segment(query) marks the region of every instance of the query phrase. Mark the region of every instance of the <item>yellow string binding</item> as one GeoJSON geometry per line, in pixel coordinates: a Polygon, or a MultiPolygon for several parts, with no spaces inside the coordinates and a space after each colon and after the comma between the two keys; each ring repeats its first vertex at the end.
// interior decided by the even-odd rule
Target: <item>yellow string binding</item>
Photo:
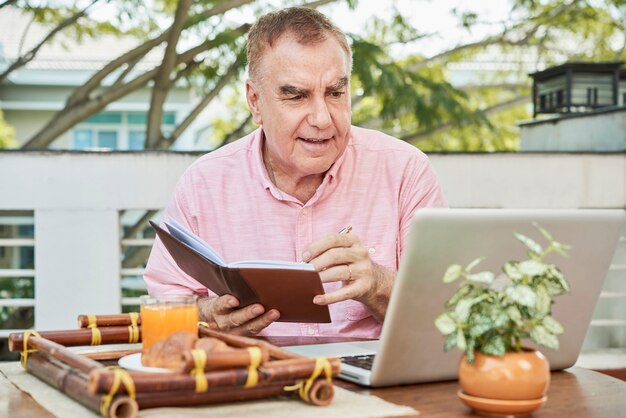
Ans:
{"type": "Polygon", "coordinates": [[[100,410],[102,417],[108,417],[108,410],[113,398],[117,393],[121,384],[123,384],[129,397],[135,400],[135,392],[136,392],[134,383],[130,375],[124,370],[116,366],[111,367],[114,374],[113,381],[109,393],[102,397],[100,410]]]}
{"type": "Polygon", "coordinates": [[[28,340],[31,335],[37,337],[41,338],[40,334],[36,331],[32,330],[26,330],[23,335],[23,349],[21,355],[21,363],[23,368],[27,371],[27,362],[29,354],[39,351],[36,349],[28,349],[28,340]]]}
{"type": "Polygon", "coordinates": [[[243,388],[250,388],[256,386],[258,382],[258,368],[261,362],[262,358],[262,353],[259,347],[247,347],[250,357],[250,364],[248,368],[248,373],[246,382],[243,388]]]}
{"type": "Polygon", "coordinates": [[[206,364],[207,356],[206,351],[199,349],[195,349],[191,351],[191,353],[194,360],[194,367],[191,371],[190,374],[196,378],[196,383],[195,392],[198,393],[206,392],[208,389],[208,383],[206,378],[204,369],[206,364]]]}
{"type": "Polygon", "coordinates": [[[102,338],[101,333],[97,325],[97,322],[96,315],[88,315],[88,323],[87,328],[91,330],[91,345],[100,345],[102,342],[102,338]]]}
{"type": "Polygon", "coordinates": [[[319,377],[322,372],[324,372],[326,380],[330,383],[332,382],[332,368],[327,358],[316,358],[316,362],[314,370],[310,377],[306,380],[302,380],[295,384],[296,385],[282,387],[284,391],[297,391],[301,399],[307,402],[311,402],[309,398],[308,393],[315,380],[319,377]]]}
{"type": "Polygon", "coordinates": [[[136,312],[129,313],[129,315],[131,320],[131,324],[132,325],[128,326],[129,332],[129,344],[131,344],[139,342],[139,338],[138,317],[138,313],[136,312]]]}

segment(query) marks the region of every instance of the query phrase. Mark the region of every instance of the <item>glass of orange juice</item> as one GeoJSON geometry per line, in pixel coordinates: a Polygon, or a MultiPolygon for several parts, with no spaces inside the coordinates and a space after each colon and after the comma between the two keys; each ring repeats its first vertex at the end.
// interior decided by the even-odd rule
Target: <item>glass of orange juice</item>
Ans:
{"type": "Polygon", "coordinates": [[[140,297],[141,328],[142,340],[142,351],[145,352],[151,348],[156,342],[166,339],[173,333],[179,331],[188,331],[197,335],[198,331],[198,308],[196,295],[174,296],[150,296],[146,295],[140,297]]]}

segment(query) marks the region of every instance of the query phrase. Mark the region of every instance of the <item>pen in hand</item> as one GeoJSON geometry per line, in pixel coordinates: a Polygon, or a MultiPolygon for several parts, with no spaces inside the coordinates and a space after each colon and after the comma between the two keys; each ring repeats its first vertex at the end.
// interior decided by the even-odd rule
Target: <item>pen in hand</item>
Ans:
{"type": "MultiPolygon", "coordinates": [[[[352,228],[352,226],[347,226],[338,232],[339,235],[345,234],[349,234],[351,232],[352,228]]],[[[306,261],[302,260],[301,263],[306,263],[306,261]]]]}
{"type": "Polygon", "coordinates": [[[349,234],[351,232],[352,228],[352,226],[348,226],[344,228],[337,234],[349,234]]]}

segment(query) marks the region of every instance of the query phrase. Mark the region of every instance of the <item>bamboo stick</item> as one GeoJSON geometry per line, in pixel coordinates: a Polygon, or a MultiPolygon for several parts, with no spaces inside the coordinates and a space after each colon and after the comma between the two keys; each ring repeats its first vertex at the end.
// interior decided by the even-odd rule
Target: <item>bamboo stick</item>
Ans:
{"type": "MultiPolygon", "coordinates": [[[[77,329],[75,330],[66,330],[44,331],[39,332],[42,338],[58,343],[64,346],[75,346],[92,345],[93,335],[91,329],[77,329]]],[[[111,326],[107,327],[97,328],[101,339],[100,344],[130,343],[132,336],[128,326],[111,326]]],[[[23,339],[24,333],[13,333],[9,335],[9,351],[21,351],[23,348],[23,339]]],[[[139,343],[141,340],[141,327],[139,327],[139,343]]]]}
{"type": "MultiPolygon", "coordinates": [[[[128,326],[132,325],[131,316],[127,313],[125,314],[97,315],[95,315],[95,320],[96,326],[100,327],[113,326],[128,326]]],[[[89,315],[80,314],[82,315],[78,315],[77,320],[80,328],[87,328],[89,325],[89,315]]],[[[141,323],[141,318],[138,314],[137,324],[140,325],[141,323]]]]}
{"type": "MultiPolygon", "coordinates": [[[[278,382],[284,385],[291,385],[297,380],[306,379],[312,376],[317,360],[306,358],[269,362],[258,369],[258,386],[266,386],[278,382]]],[[[155,374],[136,372],[128,372],[134,383],[137,393],[178,391],[180,396],[184,393],[191,393],[195,391],[196,385],[196,377],[190,374],[177,373],[155,374]]],[[[244,368],[213,371],[204,374],[210,390],[220,390],[234,387],[239,390],[244,390],[243,386],[248,378],[248,370],[244,368]]],[[[113,370],[100,368],[89,373],[89,389],[91,393],[108,393],[112,385],[114,377],[113,370]]],[[[336,376],[340,370],[340,360],[336,358],[329,358],[332,375],[336,376]]]]}
{"type": "MultiPolygon", "coordinates": [[[[95,395],[89,392],[87,388],[87,382],[77,372],[70,369],[66,369],[46,359],[42,354],[36,353],[32,353],[28,356],[27,363],[27,367],[29,372],[48,384],[95,412],[99,414],[102,401],[104,395],[95,395]]],[[[137,402],[127,396],[118,396],[113,398],[107,411],[108,416],[112,418],[133,418],[137,417],[139,408],[137,402]]]]}
{"type": "Polygon", "coordinates": [[[286,351],[265,341],[258,339],[234,335],[214,330],[200,324],[198,332],[200,336],[208,336],[218,338],[232,346],[245,348],[254,346],[267,349],[271,357],[278,359],[300,358],[300,355],[286,351]]]}
{"type": "MultiPolygon", "coordinates": [[[[207,356],[204,370],[208,371],[250,366],[251,360],[251,356],[249,351],[244,349],[231,349],[231,350],[207,352],[207,356]]],[[[191,351],[187,351],[183,353],[184,364],[182,372],[187,373],[195,368],[195,362],[191,351]]],[[[269,351],[264,347],[260,348],[261,354],[261,359],[260,363],[263,364],[269,360],[269,351]]]]}
{"type": "MultiPolygon", "coordinates": [[[[298,391],[285,391],[285,383],[278,382],[273,384],[246,389],[238,387],[232,387],[215,390],[210,389],[206,392],[199,393],[193,392],[185,392],[183,395],[180,391],[176,391],[145,393],[138,393],[135,398],[140,409],[171,406],[185,406],[251,400],[271,397],[283,395],[296,395],[298,391]]],[[[331,384],[324,380],[320,379],[312,385],[307,394],[311,404],[322,406],[330,403],[334,394],[334,390],[331,384]]]]}
{"type": "Polygon", "coordinates": [[[91,370],[103,368],[104,366],[96,361],[77,354],[69,350],[65,347],[59,344],[40,337],[31,336],[28,340],[28,346],[36,349],[57,360],[71,367],[76,369],[85,374],[89,374],[91,370]]]}

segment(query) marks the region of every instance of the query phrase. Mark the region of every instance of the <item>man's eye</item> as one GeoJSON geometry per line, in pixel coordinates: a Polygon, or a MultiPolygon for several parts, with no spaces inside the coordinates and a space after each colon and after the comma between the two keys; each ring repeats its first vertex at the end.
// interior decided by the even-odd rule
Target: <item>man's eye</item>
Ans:
{"type": "Polygon", "coordinates": [[[344,95],[346,93],[342,91],[333,91],[332,93],[331,91],[331,96],[334,97],[338,98],[344,95]]]}
{"type": "Polygon", "coordinates": [[[297,96],[293,96],[289,98],[289,100],[294,101],[298,101],[303,99],[305,97],[302,95],[295,95],[297,96]]]}

